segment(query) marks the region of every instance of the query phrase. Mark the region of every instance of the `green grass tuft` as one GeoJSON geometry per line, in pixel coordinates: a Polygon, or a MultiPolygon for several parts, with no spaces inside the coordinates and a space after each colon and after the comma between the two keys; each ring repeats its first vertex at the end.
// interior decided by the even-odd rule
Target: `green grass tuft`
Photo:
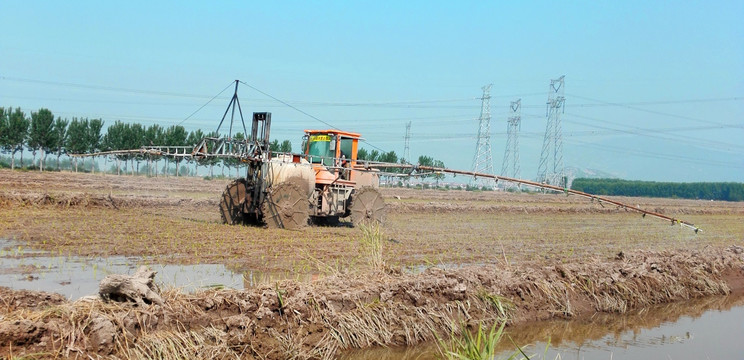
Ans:
{"type": "MultiPolygon", "coordinates": [[[[441,340],[439,342],[440,352],[444,359],[451,360],[493,360],[496,355],[496,347],[504,335],[505,322],[496,323],[487,331],[479,324],[478,329],[473,332],[463,327],[462,336],[452,336],[449,342],[441,340]]],[[[511,355],[508,359],[514,359],[518,353],[511,355]]]]}

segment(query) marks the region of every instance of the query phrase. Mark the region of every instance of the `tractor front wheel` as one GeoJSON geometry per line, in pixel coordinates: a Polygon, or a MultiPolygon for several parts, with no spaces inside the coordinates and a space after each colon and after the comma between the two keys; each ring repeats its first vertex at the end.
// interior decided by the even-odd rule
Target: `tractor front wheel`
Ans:
{"type": "Polygon", "coordinates": [[[299,229],[308,225],[310,208],[308,196],[295,182],[283,182],[272,188],[268,193],[262,207],[263,219],[268,228],[281,228],[293,230],[299,229]]]}
{"type": "Polygon", "coordinates": [[[351,218],[355,226],[364,223],[383,223],[386,211],[384,200],[380,192],[372,187],[367,186],[357,189],[352,196],[350,208],[351,218]]]}

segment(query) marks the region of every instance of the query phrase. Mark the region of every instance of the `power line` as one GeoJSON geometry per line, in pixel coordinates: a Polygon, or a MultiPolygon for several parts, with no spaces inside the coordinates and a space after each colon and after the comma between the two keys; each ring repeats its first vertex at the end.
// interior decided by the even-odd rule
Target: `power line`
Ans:
{"type": "Polygon", "coordinates": [[[398,101],[374,102],[333,102],[311,101],[292,101],[305,106],[312,105],[330,106],[347,107],[368,106],[372,107],[377,106],[401,106],[423,104],[457,102],[479,100],[479,98],[462,98],[458,99],[446,99],[424,100],[398,101]]]}
{"type": "Polygon", "coordinates": [[[689,99],[677,100],[655,101],[622,102],[605,103],[595,104],[572,104],[571,107],[594,107],[617,106],[638,106],[659,105],[682,104],[702,103],[717,102],[723,102],[744,100],[744,97],[726,97],[724,98],[689,99]]]}
{"type": "MultiPolygon", "coordinates": [[[[0,80],[105,91],[149,95],[208,99],[207,103],[203,105],[184,119],[174,119],[137,116],[94,115],[94,117],[108,117],[155,122],[171,122],[179,125],[190,119],[219,96],[208,97],[203,95],[102,86],[40,80],[4,76],[0,76],[0,80]]],[[[308,106],[373,107],[409,107],[414,108],[439,107],[435,104],[443,104],[470,101],[478,98],[465,98],[422,100],[374,102],[337,102],[299,101],[281,101],[243,82],[246,85],[263,94],[320,122],[335,128],[330,124],[299,109],[292,104],[302,103],[308,106]]],[[[665,116],[702,122],[715,125],[724,128],[742,128],[744,125],[726,124],[645,109],[635,108],[641,106],[686,103],[702,103],[732,101],[738,101],[744,98],[737,97],[629,102],[608,102],[581,96],[575,96],[589,101],[600,102],[592,104],[576,104],[571,107],[593,107],[618,106],[665,116]]],[[[687,136],[666,137],[658,135],[666,133],[711,129],[703,127],[672,128],[668,129],[647,129],[637,128],[633,131],[599,127],[607,132],[634,134],[669,140],[690,139],[686,143],[704,144],[715,147],[727,146],[733,148],[742,148],[741,145],[729,144],[687,136]],[[653,134],[644,134],[649,131],[653,134]]],[[[469,117],[453,115],[431,117],[427,116],[361,120],[355,118],[355,121],[375,121],[423,119],[427,120],[416,124],[444,124],[448,122],[461,122],[475,119],[469,117]],[[452,119],[448,121],[437,121],[441,118],[452,119]]],[[[459,137],[454,137],[449,134],[445,136],[422,134],[420,139],[418,133],[416,141],[429,141],[443,139],[472,139],[473,136],[463,135],[459,137]]],[[[604,134],[601,132],[590,132],[573,132],[567,136],[591,136],[604,134]]],[[[384,152],[384,150],[366,141],[362,141],[370,146],[384,152]]],[[[491,95],[491,98],[512,96],[514,95],[491,95]]],[[[571,115],[579,118],[596,119],[579,115],[571,115]]],[[[523,133],[522,136],[533,137],[532,133],[523,133]]],[[[530,114],[522,114],[522,117],[535,117],[530,114]]],[[[536,95],[540,93],[520,94],[526,96],[536,95]]],[[[569,121],[589,126],[593,126],[582,122],[569,121]]],[[[113,103],[117,103],[122,101],[107,101],[113,103]]],[[[258,99],[249,100],[258,103],[258,99]]],[[[80,101],[95,101],[93,100],[76,100],[80,101]]],[[[621,124],[615,124],[619,126],[626,126],[621,124]]],[[[156,103],[156,105],[167,103],[156,103]]]]}
{"type": "Polygon", "coordinates": [[[689,144],[692,140],[692,143],[705,144],[705,146],[709,146],[721,148],[721,146],[725,146],[737,148],[744,148],[744,145],[726,143],[719,141],[708,140],[697,137],[686,136],[682,135],[677,135],[673,138],[661,136],[659,134],[685,131],[708,130],[726,128],[738,128],[738,125],[725,124],[709,126],[710,127],[680,127],[661,129],[653,129],[641,128],[624,125],[620,125],[612,123],[595,118],[574,114],[570,114],[571,116],[584,119],[606,123],[618,126],[625,126],[634,130],[628,130],[613,128],[572,120],[568,120],[568,122],[590,127],[632,135],[637,135],[660,139],[677,141],[680,139],[687,139],[689,144]]]}
{"type": "MultiPolygon", "coordinates": [[[[721,123],[681,115],[668,113],[659,111],[651,110],[640,108],[630,105],[619,103],[615,103],[591,98],[577,95],[570,95],[570,96],[586,100],[593,101],[612,106],[622,107],[633,110],[638,111],[659,115],[670,117],[695,121],[708,124],[721,125],[721,123]]],[[[744,128],[744,124],[739,127],[744,128]]]]}
{"type": "MultiPolygon", "coordinates": [[[[208,95],[181,93],[116,87],[44,80],[32,79],[0,75],[0,80],[77,88],[139,94],[193,98],[202,98],[209,99],[208,95]]],[[[466,98],[442,99],[431,99],[399,101],[351,102],[295,100],[288,100],[285,102],[308,106],[349,107],[402,106],[455,102],[481,100],[475,96],[466,98]]],[[[690,103],[701,103],[735,101],[744,100],[742,96],[714,98],[669,100],[626,102],[609,102],[572,94],[570,96],[595,102],[586,104],[572,104],[572,107],[593,107],[616,106],[626,107],[631,106],[656,105],[690,103]]],[[[543,93],[532,93],[491,95],[491,98],[523,97],[539,95],[543,93]]],[[[543,105],[523,105],[522,108],[539,108],[543,105]]],[[[96,101],[91,100],[67,99],[57,99],[71,101],[96,101]]],[[[43,100],[47,98],[27,97],[17,97],[43,100]]],[[[664,113],[664,115],[673,116],[682,118],[682,116],[664,113]]],[[[633,109],[643,111],[643,109],[633,109]]]]}
{"type": "Polygon", "coordinates": [[[107,91],[140,94],[145,94],[163,96],[185,97],[192,98],[207,98],[207,96],[200,95],[169,92],[146,90],[141,90],[104,86],[79,84],[73,83],[28,79],[4,76],[0,76],[0,79],[4,80],[20,82],[41,84],[77,88],[86,89],[107,91]]]}
{"type": "MultiPolygon", "coordinates": [[[[595,108],[600,107],[658,105],[700,103],[720,102],[737,101],[744,100],[744,97],[727,97],[725,98],[691,99],[681,100],[657,101],[627,102],[601,103],[588,103],[572,104],[571,108],[595,108]]],[[[77,99],[73,98],[53,97],[21,96],[14,94],[0,94],[1,98],[54,101],[64,101],[69,102],[92,103],[131,104],[144,105],[152,105],[163,106],[174,105],[175,103],[157,102],[127,101],[117,100],[77,99]]],[[[300,104],[306,107],[383,107],[387,103],[377,102],[372,102],[366,103],[362,102],[350,103],[318,102],[299,100],[287,100],[288,103],[296,104],[300,104]]],[[[414,101],[397,102],[398,105],[408,104],[435,103],[454,101],[459,100],[418,100],[414,101]]],[[[257,104],[264,101],[257,99],[244,99],[244,102],[257,104]]],[[[524,105],[523,103],[522,108],[543,108],[543,105],[524,105]]],[[[197,97],[208,98],[208,96],[200,96],[196,95],[192,96],[184,94],[182,97],[197,97]]],[[[414,108],[446,108],[439,106],[430,106],[428,107],[411,107],[414,108]]],[[[261,104],[262,107],[275,106],[282,106],[280,105],[261,104]]],[[[470,108],[472,106],[454,106],[453,108],[470,108]]],[[[416,117],[407,117],[400,120],[416,119],[416,117]]],[[[405,106],[390,106],[394,108],[399,108],[405,106]]],[[[189,104],[175,104],[176,105],[191,105],[189,104]]],[[[224,96],[223,100],[230,100],[224,96]]],[[[429,118],[427,117],[417,117],[420,118],[429,118]]],[[[144,92],[145,90],[136,90],[144,92]]]]}
{"type": "Polygon", "coordinates": [[[723,167],[744,168],[744,164],[740,164],[715,160],[703,159],[678,155],[655,152],[649,152],[637,149],[604,145],[606,144],[599,145],[583,141],[569,141],[577,144],[597,149],[603,151],[626,154],[630,154],[645,157],[655,158],[667,160],[673,160],[702,165],[707,165],[712,166],[723,167]]]}
{"type": "Polygon", "coordinates": [[[267,93],[243,81],[239,81],[240,83],[245,85],[254,90],[272,99],[309,117],[328,126],[333,129],[340,130],[331,124],[318,118],[317,117],[302,110],[286,102],[267,93]]]}
{"type": "MultiPolygon", "coordinates": [[[[720,102],[737,101],[744,100],[744,97],[726,97],[724,98],[691,99],[676,100],[656,101],[621,102],[593,103],[587,103],[571,104],[571,108],[584,108],[607,107],[615,107],[620,106],[624,107],[631,106],[669,105],[672,104],[686,104],[701,103],[720,102]]],[[[524,108],[542,108],[542,105],[525,105],[524,108]]],[[[583,99],[593,101],[588,98],[583,99]]],[[[672,117],[676,115],[668,114],[672,117]]],[[[570,94],[568,96],[575,96],[570,94]]],[[[582,98],[577,96],[576,96],[577,98],[582,98]]]]}
{"type": "MultiPolygon", "coordinates": [[[[738,125],[729,124],[704,126],[677,127],[663,128],[637,128],[631,127],[631,130],[613,128],[572,120],[563,120],[567,122],[599,129],[604,131],[590,130],[573,131],[563,134],[564,137],[602,136],[618,134],[638,135],[668,140],[689,139],[697,141],[688,143],[698,143],[710,146],[720,145],[737,148],[744,148],[744,145],[740,145],[680,135],[673,137],[656,136],[655,134],[662,134],[731,128],[738,125]]],[[[92,114],[82,115],[78,112],[54,111],[58,115],[64,115],[94,118],[113,118],[131,121],[141,121],[149,123],[162,123],[179,124],[184,118],[159,117],[119,114],[92,114]]],[[[466,133],[458,134],[447,132],[446,134],[438,133],[415,133],[417,139],[412,141],[416,142],[431,140],[447,140],[476,139],[475,135],[466,133]]],[[[374,127],[373,131],[364,132],[380,136],[395,137],[397,133],[391,132],[379,132],[379,124],[367,124],[361,123],[356,126],[361,128],[374,127]]],[[[571,113],[571,118],[582,118],[618,126],[627,126],[603,120],[571,113]]],[[[544,134],[543,132],[521,132],[519,137],[535,138],[544,134]]],[[[461,123],[464,121],[477,120],[477,118],[456,118],[451,121],[445,123],[461,123]]],[[[302,121],[295,121],[289,120],[281,123],[290,125],[305,123],[302,121]]],[[[507,136],[509,132],[491,132],[491,136],[507,136]]],[[[522,113],[521,117],[543,118],[539,115],[522,113]]],[[[430,122],[416,122],[420,124],[446,124],[434,120],[430,122]]],[[[359,122],[371,122],[385,119],[360,119],[359,122]]],[[[26,112],[35,111],[35,109],[22,108],[26,112]]],[[[210,119],[202,119],[199,121],[207,121],[210,119]]],[[[426,128],[433,128],[430,125],[426,128]]]]}
{"type": "MultiPolygon", "coordinates": [[[[292,105],[263,91],[243,81],[239,81],[239,82],[260,93],[299,112],[311,118],[328,126],[332,129],[341,130],[327,122],[292,105]]],[[[370,146],[374,148],[383,152],[387,152],[386,151],[362,139],[361,141],[370,146]]]]}
{"type": "MultiPolygon", "coordinates": [[[[7,99],[41,100],[42,101],[61,101],[68,102],[104,104],[117,104],[136,105],[143,106],[141,105],[156,106],[193,106],[193,103],[173,102],[149,102],[138,100],[139,101],[129,100],[116,100],[108,99],[104,100],[87,98],[83,99],[78,98],[54,97],[21,96],[14,95],[0,94],[0,98],[7,99]]],[[[223,98],[221,99],[229,100],[229,98],[223,98]]]]}

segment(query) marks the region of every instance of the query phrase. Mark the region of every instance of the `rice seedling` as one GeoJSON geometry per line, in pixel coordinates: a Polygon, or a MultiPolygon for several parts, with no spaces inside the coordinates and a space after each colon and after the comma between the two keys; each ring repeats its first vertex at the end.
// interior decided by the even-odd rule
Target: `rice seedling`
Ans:
{"type": "Polygon", "coordinates": [[[283,294],[285,291],[280,289],[279,287],[279,283],[277,282],[275,286],[275,291],[277,296],[278,310],[280,315],[284,315],[284,310],[285,306],[283,294]]]}
{"type": "Polygon", "coordinates": [[[367,260],[371,269],[379,271],[384,269],[385,263],[383,259],[383,234],[379,223],[375,223],[371,224],[363,224],[359,225],[362,235],[357,238],[363,255],[367,260]]]}
{"type": "MultiPolygon", "coordinates": [[[[462,335],[458,336],[452,334],[448,342],[439,338],[438,343],[439,351],[442,358],[449,360],[495,360],[497,353],[497,346],[504,335],[505,322],[495,322],[487,331],[480,323],[475,331],[471,331],[464,325],[462,329],[462,335]]],[[[519,351],[506,358],[507,360],[516,359],[519,353],[519,351]]]]}

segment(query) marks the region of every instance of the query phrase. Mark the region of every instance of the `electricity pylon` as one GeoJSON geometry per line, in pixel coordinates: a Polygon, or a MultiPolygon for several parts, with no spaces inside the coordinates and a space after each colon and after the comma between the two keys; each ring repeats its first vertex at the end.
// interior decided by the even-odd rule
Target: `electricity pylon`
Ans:
{"type": "Polygon", "coordinates": [[[565,99],[564,92],[564,75],[557,79],[553,79],[550,83],[546,114],[547,119],[545,135],[538,169],[537,180],[539,182],[562,187],[566,187],[565,172],[563,161],[562,134],[560,118],[564,110],[565,99]]]}
{"type": "Polygon", "coordinates": [[[412,161],[410,158],[410,137],[411,121],[409,121],[406,125],[406,132],[405,137],[403,157],[408,164],[412,163],[412,161]]]}
{"type": "MultiPolygon", "coordinates": [[[[483,91],[481,111],[479,122],[479,128],[476,147],[476,150],[473,162],[473,172],[489,174],[493,175],[493,165],[490,136],[490,122],[491,118],[490,113],[490,90],[493,84],[489,84],[481,88],[483,91]]],[[[490,180],[486,180],[490,183],[490,180]]]]}
{"type": "MultiPolygon", "coordinates": [[[[510,103],[510,115],[507,121],[507,140],[502,164],[501,175],[505,177],[520,178],[519,152],[518,133],[521,128],[521,99],[519,99],[510,103]]],[[[510,186],[514,184],[509,184],[504,187],[510,186]]]]}

